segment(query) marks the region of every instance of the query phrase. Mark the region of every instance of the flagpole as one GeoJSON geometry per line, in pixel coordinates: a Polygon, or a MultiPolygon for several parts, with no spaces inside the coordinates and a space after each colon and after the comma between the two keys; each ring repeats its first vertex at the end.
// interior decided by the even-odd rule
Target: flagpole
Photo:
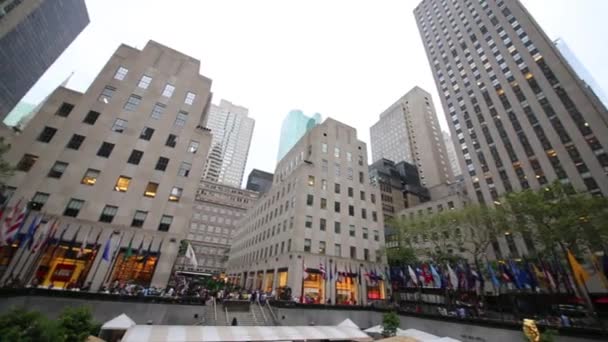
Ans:
{"type": "MultiPolygon", "coordinates": [[[[45,253],[42,253],[43,246],[42,245],[32,254],[36,255],[34,256],[34,260],[29,266],[25,274],[24,281],[27,284],[31,282],[32,275],[35,274],[36,270],[41,258],[44,254],[45,253]]],[[[46,241],[42,242],[41,240],[41,244],[44,243],[44,248],[45,250],[48,246],[46,245],[46,241]]],[[[56,220],[55,220],[49,229],[52,229],[55,224],[56,224],[56,220]]],[[[53,234],[55,232],[49,231],[50,234],[53,234]]],[[[50,222],[46,223],[49,224],[50,222]]]]}
{"type": "MultiPolygon", "coordinates": [[[[84,281],[85,281],[89,271],[90,271],[95,258],[97,254],[97,248],[95,248],[97,246],[98,240],[101,234],[101,229],[98,234],[94,244],[94,249],[91,254],[93,255],[88,258],[88,259],[84,269],[81,272],[76,283],[80,285],[81,289],[83,284],[84,286],[84,281]],[[87,262],[91,260],[92,258],[93,262],[87,262]]],[[[84,248],[85,250],[88,246],[88,238],[93,230],[92,226],[91,229],[87,235],[85,239],[87,240],[85,243],[84,248]]]]}
{"type": "MultiPolygon", "coordinates": [[[[24,239],[28,236],[25,236],[19,239],[19,243],[15,252],[15,254],[11,259],[11,262],[15,257],[17,258],[10,268],[6,270],[4,275],[2,276],[3,280],[6,280],[6,274],[12,277],[14,274],[17,267],[20,263],[22,258],[25,253],[25,248],[23,248],[25,240],[24,239]],[[18,257],[16,254],[19,254],[18,257]]],[[[29,217],[31,210],[27,210],[26,217],[23,222],[23,226],[19,228],[19,230],[16,234],[17,236],[29,217]]],[[[15,278],[20,279],[21,278],[18,272],[15,278]]],[[[44,217],[44,213],[40,214],[41,218],[44,217]]],[[[34,216],[34,220],[38,219],[34,216]]],[[[11,266],[10,263],[9,261],[9,266],[11,266]]],[[[32,223],[30,221],[30,226],[32,223]]]]}
{"type": "MultiPolygon", "coordinates": [[[[102,259],[98,261],[98,262],[93,273],[92,272],[92,277],[90,281],[92,284],[95,277],[96,276],[100,266],[103,261],[103,256],[102,254],[102,259]]],[[[96,245],[95,248],[95,256],[92,258],[94,263],[101,245],[96,245]]],[[[98,236],[97,239],[98,240],[103,231],[103,228],[101,228],[98,236]]],[[[112,240],[111,239],[113,235],[113,233],[112,231],[108,239],[112,240]]],[[[103,284],[104,283],[100,284],[103,285],[103,284]]]]}
{"type": "MultiPolygon", "coordinates": [[[[18,278],[23,280],[25,286],[26,285],[28,284],[28,275],[30,271],[31,265],[29,265],[32,255],[37,254],[37,250],[35,253],[31,253],[31,250],[28,248],[26,248],[30,253],[27,255],[25,260],[18,273],[21,274],[25,268],[26,272],[23,274],[23,278],[20,274],[18,278]]],[[[42,232],[38,232],[39,225],[43,224],[40,222],[35,229],[33,236],[26,241],[28,244],[32,239],[32,243],[35,239],[36,233],[40,233],[36,236],[41,237],[42,232]]],[[[46,222],[45,225],[49,224],[50,219],[49,217],[49,221],[46,222]]],[[[18,264],[20,260],[18,260],[16,266],[15,264],[15,268],[18,264]]],[[[25,252],[26,254],[25,249],[22,254],[22,256],[25,252]]],[[[43,216],[44,218],[44,213],[43,216]]]]}
{"type": "Polygon", "coordinates": [[[104,280],[102,284],[104,284],[108,283],[112,273],[112,270],[115,265],[116,258],[121,248],[121,246],[122,240],[125,234],[125,232],[123,232],[120,237],[119,241],[110,261],[110,264],[107,271],[106,270],[106,275],[104,276],[104,280]]]}

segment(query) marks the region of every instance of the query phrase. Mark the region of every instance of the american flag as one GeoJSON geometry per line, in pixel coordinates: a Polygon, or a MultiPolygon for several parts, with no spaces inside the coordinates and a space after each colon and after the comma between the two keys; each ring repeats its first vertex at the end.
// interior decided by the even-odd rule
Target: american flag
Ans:
{"type": "Polygon", "coordinates": [[[324,266],[323,263],[320,263],[319,270],[322,275],[323,279],[326,279],[326,271],[324,266]]]}

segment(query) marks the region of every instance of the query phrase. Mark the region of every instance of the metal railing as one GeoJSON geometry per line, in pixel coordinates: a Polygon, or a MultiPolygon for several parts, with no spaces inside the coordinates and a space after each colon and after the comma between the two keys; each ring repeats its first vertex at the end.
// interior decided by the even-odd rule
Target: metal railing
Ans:
{"type": "Polygon", "coordinates": [[[273,320],[275,325],[280,325],[278,318],[272,309],[272,306],[271,306],[269,301],[266,301],[266,305],[265,305],[268,309],[270,313],[271,317],[273,320]]]}
{"type": "Polygon", "coordinates": [[[217,314],[216,301],[215,297],[212,297],[213,302],[214,318],[215,324],[217,324],[217,314]]]}
{"type": "Polygon", "coordinates": [[[226,325],[230,325],[230,322],[228,316],[229,318],[228,311],[227,307],[224,306],[225,312],[226,321],[226,325]]]}
{"type": "MultiPolygon", "coordinates": [[[[264,321],[265,324],[268,324],[268,321],[264,312],[264,310],[262,306],[259,301],[255,301],[257,302],[258,309],[259,308],[262,315],[262,317],[264,321]]],[[[253,313],[253,310],[252,311],[253,313]]]]}
{"type": "MultiPolygon", "coordinates": [[[[258,323],[258,320],[255,314],[255,311],[253,306],[252,306],[250,311],[254,319],[254,323],[255,321],[256,325],[260,325],[258,323]]],[[[259,301],[258,304],[259,306],[259,301]]]]}

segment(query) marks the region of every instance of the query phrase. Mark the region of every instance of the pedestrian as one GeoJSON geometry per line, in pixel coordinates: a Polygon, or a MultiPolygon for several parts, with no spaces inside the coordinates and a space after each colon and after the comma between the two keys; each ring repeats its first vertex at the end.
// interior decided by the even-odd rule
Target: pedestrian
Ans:
{"type": "Polygon", "coordinates": [[[231,324],[231,326],[236,326],[238,325],[237,318],[235,317],[233,317],[231,324]]]}

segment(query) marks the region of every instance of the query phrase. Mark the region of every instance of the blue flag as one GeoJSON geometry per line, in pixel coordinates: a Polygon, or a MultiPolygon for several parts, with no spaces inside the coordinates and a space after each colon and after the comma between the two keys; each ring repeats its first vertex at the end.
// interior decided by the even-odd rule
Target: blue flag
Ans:
{"type": "Polygon", "coordinates": [[[492,267],[488,262],[488,272],[490,276],[490,278],[494,286],[498,288],[500,287],[500,284],[492,267]]]}
{"type": "Polygon", "coordinates": [[[111,236],[110,236],[105,244],[102,256],[102,260],[110,261],[110,248],[111,236]]]}
{"type": "Polygon", "coordinates": [[[19,247],[23,246],[22,245],[27,243],[27,248],[29,251],[32,247],[34,240],[34,236],[37,230],[41,223],[42,217],[43,216],[39,215],[33,219],[31,223],[26,234],[26,235],[22,241],[21,243],[20,241],[19,247]]]}
{"type": "Polygon", "coordinates": [[[440,288],[442,287],[442,283],[441,278],[439,274],[433,265],[432,264],[430,265],[431,275],[432,275],[434,284],[436,288],[440,288]]]}

